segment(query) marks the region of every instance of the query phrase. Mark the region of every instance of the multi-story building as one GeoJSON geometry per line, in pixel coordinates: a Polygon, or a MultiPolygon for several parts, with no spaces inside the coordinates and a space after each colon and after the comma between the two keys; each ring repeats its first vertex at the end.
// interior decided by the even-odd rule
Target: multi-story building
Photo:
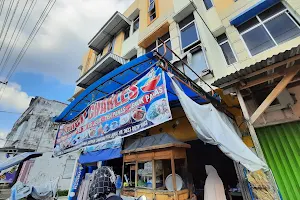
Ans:
{"type": "MultiPolygon", "coordinates": [[[[43,154],[41,157],[25,161],[20,170],[17,180],[29,184],[37,186],[42,185],[59,177],[58,189],[63,190],[68,189],[71,181],[71,175],[74,167],[76,154],[70,154],[59,157],[53,157],[53,151],[52,153],[55,138],[59,125],[53,122],[52,118],[58,115],[66,106],[66,104],[57,101],[45,99],[41,97],[37,97],[32,99],[30,105],[15,123],[11,131],[7,136],[5,145],[0,151],[5,151],[9,158],[23,152],[38,152],[43,154]]],[[[1,163],[5,161],[5,159],[1,159],[1,163]]]]}
{"type": "Polygon", "coordinates": [[[297,199],[300,195],[299,191],[300,161],[296,154],[299,150],[299,122],[294,122],[300,119],[299,97],[300,93],[298,73],[299,69],[300,33],[300,1],[292,0],[135,0],[132,4],[123,14],[116,12],[104,25],[88,44],[89,49],[80,66],[80,76],[76,83],[75,97],[97,80],[116,68],[137,57],[154,50],[164,55],[164,48],[160,38],[180,57],[178,58],[168,50],[164,56],[207,91],[211,90],[204,81],[213,87],[220,95],[230,111],[234,113],[242,128],[246,123],[249,129],[244,132],[245,140],[250,135],[259,156],[267,161],[273,171],[275,179],[283,199],[297,199]],[[197,74],[192,73],[178,62],[179,58],[186,61],[197,74]]]}

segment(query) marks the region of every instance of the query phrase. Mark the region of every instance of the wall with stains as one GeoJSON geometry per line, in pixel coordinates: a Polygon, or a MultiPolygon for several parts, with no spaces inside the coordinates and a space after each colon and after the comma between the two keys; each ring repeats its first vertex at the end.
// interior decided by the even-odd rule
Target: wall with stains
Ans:
{"type": "Polygon", "coordinates": [[[75,159],[76,154],[65,155],[60,157],[52,158],[54,142],[59,125],[52,122],[52,118],[60,114],[66,106],[66,104],[57,101],[44,99],[45,98],[37,97],[31,101],[30,105],[27,109],[16,122],[7,137],[7,141],[4,147],[11,147],[35,150],[35,151],[44,153],[42,157],[34,159],[34,164],[30,170],[27,180],[30,183],[37,185],[45,183],[58,177],[60,177],[59,184],[59,189],[65,190],[69,188],[71,179],[62,178],[65,168],[67,159],[75,159]]]}

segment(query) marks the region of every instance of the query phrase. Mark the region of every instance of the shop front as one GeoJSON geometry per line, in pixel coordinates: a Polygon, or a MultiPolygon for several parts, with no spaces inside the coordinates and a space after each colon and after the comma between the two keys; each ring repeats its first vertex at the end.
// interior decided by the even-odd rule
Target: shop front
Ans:
{"type": "MultiPolygon", "coordinates": [[[[241,176],[236,174],[237,169],[243,166],[243,170],[255,171],[268,168],[240,139],[231,119],[225,114],[218,100],[203,90],[180,71],[162,58],[152,53],[148,53],[116,69],[98,80],[78,96],[54,121],[61,123],[56,139],[54,150],[56,156],[81,149],[82,153],[78,160],[78,167],[74,171],[75,177],[69,194],[75,199],[88,189],[80,189],[83,182],[96,182],[90,179],[91,174],[100,166],[109,166],[114,172],[114,184],[117,189],[121,188],[121,195],[123,199],[133,199],[143,195],[150,199],[171,199],[208,198],[218,195],[228,199],[254,199],[248,186],[240,186],[241,176]]],[[[85,197],[91,194],[86,193],[85,197]]]]}

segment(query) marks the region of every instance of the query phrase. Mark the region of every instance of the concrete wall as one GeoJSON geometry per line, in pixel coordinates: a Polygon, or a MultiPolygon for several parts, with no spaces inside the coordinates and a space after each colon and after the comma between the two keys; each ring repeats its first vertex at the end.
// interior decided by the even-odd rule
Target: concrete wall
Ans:
{"type": "Polygon", "coordinates": [[[74,160],[74,164],[78,156],[77,153],[68,154],[61,157],[52,157],[53,154],[50,152],[46,152],[48,153],[44,153],[42,157],[36,158],[34,164],[29,173],[27,183],[38,186],[36,185],[42,185],[49,181],[54,180],[58,177],[59,177],[59,181],[58,188],[60,190],[68,190],[70,186],[71,180],[71,178],[63,178],[63,174],[65,169],[66,163],[68,159],[74,160]]]}
{"type": "MultiPolygon", "coordinates": [[[[39,97],[37,97],[31,104],[29,107],[16,122],[12,130],[7,137],[7,141],[4,147],[10,147],[14,146],[17,148],[31,149],[40,152],[44,152],[43,156],[35,159],[35,162],[29,173],[28,177],[28,181],[33,184],[36,185],[42,184],[57,177],[62,177],[64,172],[66,161],[68,159],[73,159],[77,158],[76,153],[60,157],[52,158],[55,137],[58,129],[58,125],[52,122],[52,118],[60,114],[66,106],[65,104],[55,101],[49,100],[39,97]],[[21,130],[18,141],[14,141],[15,135],[17,132],[18,128],[24,121],[28,121],[26,127],[21,130]]],[[[61,178],[59,182],[59,189],[69,189],[71,179],[63,179],[61,178]]]]}
{"type": "Polygon", "coordinates": [[[43,152],[47,151],[52,150],[55,136],[57,131],[57,125],[53,124],[51,121],[53,117],[59,115],[66,106],[65,104],[55,101],[51,101],[38,97],[32,104],[23,114],[17,121],[11,131],[7,137],[7,141],[4,147],[9,147],[14,146],[17,148],[21,148],[37,150],[43,152]],[[27,125],[24,129],[20,134],[18,141],[14,141],[14,137],[16,133],[18,128],[25,121],[27,121],[27,125]]]}

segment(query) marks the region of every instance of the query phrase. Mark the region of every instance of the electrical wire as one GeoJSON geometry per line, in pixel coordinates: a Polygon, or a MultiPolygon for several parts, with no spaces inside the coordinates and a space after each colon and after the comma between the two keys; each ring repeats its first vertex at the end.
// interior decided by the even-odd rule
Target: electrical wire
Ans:
{"type": "MultiPolygon", "coordinates": [[[[33,40],[43,24],[45,20],[49,14],[53,7],[56,2],[56,0],[49,0],[39,19],[29,36],[25,44],[17,57],[17,58],[9,71],[5,81],[9,81],[9,80],[15,71],[22,59],[26,53],[33,40]]],[[[0,101],[6,89],[6,84],[1,94],[0,95],[0,101]]]]}
{"type": "Polygon", "coordinates": [[[13,20],[15,14],[19,4],[20,0],[18,0],[16,5],[15,6],[12,16],[8,25],[7,29],[5,33],[4,38],[2,41],[0,48],[0,53],[3,46],[5,40],[9,29],[13,20]]]}
{"type": "Polygon", "coordinates": [[[9,48],[12,40],[15,34],[16,30],[23,15],[25,9],[29,0],[26,0],[26,2],[23,8],[19,18],[16,25],[12,35],[8,44],[6,47],[6,49],[3,56],[2,57],[1,61],[0,62],[0,68],[1,70],[1,66],[3,62],[6,55],[7,51],[9,48]]]}
{"type": "Polygon", "coordinates": [[[2,37],[2,35],[6,25],[10,12],[13,4],[14,0],[12,0],[9,5],[8,10],[6,14],[4,22],[1,30],[0,37],[1,39],[2,37]]]}
{"type": "Polygon", "coordinates": [[[0,110],[0,113],[15,114],[21,114],[23,113],[14,112],[2,110],[0,110]]]}
{"type": "Polygon", "coordinates": [[[4,62],[4,64],[0,71],[0,77],[2,73],[6,67],[9,60],[19,39],[21,34],[21,33],[26,25],[32,13],[32,11],[33,11],[36,4],[37,0],[33,0],[31,3],[29,8],[28,9],[20,27],[16,37],[10,50],[9,53],[6,58],[4,62]]]}
{"type": "Polygon", "coordinates": [[[0,16],[1,16],[4,5],[4,2],[6,1],[2,0],[1,0],[0,5],[0,16]]]}
{"type": "MultiPolygon", "coordinates": [[[[39,19],[34,28],[30,34],[29,38],[28,39],[22,49],[16,60],[8,74],[7,78],[7,82],[9,80],[18,66],[22,59],[26,53],[33,40],[40,29],[45,20],[53,7],[56,1],[57,0],[49,0],[49,1],[42,14],[39,19]],[[52,3],[51,7],[50,5],[50,3],[52,3]],[[49,10],[48,8],[49,6],[50,6],[49,10]],[[46,10],[48,9],[48,11],[46,10]],[[38,24],[39,23],[41,24],[38,24]]],[[[1,101],[1,97],[0,99],[1,101]]]]}
{"type": "Polygon", "coordinates": [[[212,35],[215,40],[217,41],[217,40],[214,36],[212,32],[205,21],[200,14],[197,9],[197,7],[193,1],[194,0],[189,0],[192,5],[199,16],[200,17],[207,28],[212,35]]]}

